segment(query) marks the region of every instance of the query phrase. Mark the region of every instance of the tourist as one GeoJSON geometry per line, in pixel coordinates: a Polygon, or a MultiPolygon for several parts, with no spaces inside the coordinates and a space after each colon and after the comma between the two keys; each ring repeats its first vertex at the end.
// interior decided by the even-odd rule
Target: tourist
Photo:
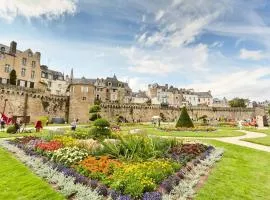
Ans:
{"type": "Polygon", "coordinates": [[[78,119],[76,121],[75,118],[71,124],[71,130],[74,131],[76,130],[78,119]]]}
{"type": "Polygon", "coordinates": [[[1,130],[4,130],[5,126],[5,121],[3,117],[2,116],[0,120],[1,130]]]}
{"type": "Polygon", "coordinates": [[[17,121],[17,119],[14,125],[16,132],[16,133],[20,133],[20,121],[17,121]]]}
{"type": "Polygon", "coordinates": [[[42,122],[39,120],[38,120],[35,125],[36,131],[36,132],[40,132],[40,131],[43,127],[42,126],[42,122]]]}

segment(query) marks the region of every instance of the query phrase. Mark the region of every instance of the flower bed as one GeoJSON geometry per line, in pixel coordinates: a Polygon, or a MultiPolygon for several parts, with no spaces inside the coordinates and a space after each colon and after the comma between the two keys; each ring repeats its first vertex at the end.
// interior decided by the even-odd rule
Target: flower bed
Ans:
{"type": "Polygon", "coordinates": [[[217,128],[209,126],[200,126],[198,127],[191,128],[179,127],[178,128],[172,127],[165,127],[167,128],[163,127],[159,128],[160,130],[168,132],[171,131],[184,131],[199,132],[209,132],[216,131],[217,129],[217,128]]]}
{"type": "MultiPolygon", "coordinates": [[[[156,138],[152,138],[144,136],[133,136],[119,137],[117,142],[100,142],[100,147],[94,150],[90,150],[81,145],[75,146],[83,142],[65,136],[62,137],[58,136],[50,141],[45,141],[40,138],[22,138],[9,142],[23,150],[26,154],[40,158],[46,164],[50,166],[51,170],[61,172],[66,178],[70,178],[74,184],[78,183],[91,188],[97,192],[101,196],[109,196],[113,199],[141,199],[160,199],[164,196],[170,194],[179,184],[185,177],[187,171],[191,171],[197,165],[207,158],[215,149],[212,147],[197,143],[191,144],[183,144],[174,140],[156,138]]],[[[78,192],[71,193],[70,195],[74,195],[78,192]]]]}

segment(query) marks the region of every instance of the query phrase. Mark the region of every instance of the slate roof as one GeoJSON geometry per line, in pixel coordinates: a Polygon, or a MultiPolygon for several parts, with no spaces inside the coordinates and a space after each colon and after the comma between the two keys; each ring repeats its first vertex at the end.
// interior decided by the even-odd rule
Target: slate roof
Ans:
{"type": "Polygon", "coordinates": [[[197,97],[206,98],[212,98],[212,96],[210,92],[196,92],[195,94],[199,96],[197,97]]]}

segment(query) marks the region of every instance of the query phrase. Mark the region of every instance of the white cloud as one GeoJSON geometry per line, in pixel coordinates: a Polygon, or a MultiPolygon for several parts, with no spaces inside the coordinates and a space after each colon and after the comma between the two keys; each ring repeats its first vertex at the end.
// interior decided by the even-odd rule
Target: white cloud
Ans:
{"type": "Polygon", "coordinates": [[[208,55],[208,49],[207,45],[200,44],[193,47],[186,47],[165,49],[152,50],[154,49],[148,50],[134,47],[127,49],[122,50],[121,52],[126,58],[127,56],[128,62],[129,70],[135,72],[149,74],[163,75],[167,75],[170,73],[177,72],[180,68],[182,72],[183,71],[203,71],[207,69],[208,55]]]}
{"type": "Polygon", "coordinates": [[[76,8],[77,0],[45,0],[47,1],[41,0],[1,0],[0,7],[0,18],[2,18],[10,22],[15,18],[18,16],[22,16],[27,18],[28,19],[32,18],[43,17],[42,16],[48,19],[51,19],[59,17],[65,14],[74,14],[76,10],[76,8]]]}
{"type": "Polygon", "coordinates": [[[261,50],[253,50],[241,49],[240,51],[240,55],[238,56],[242,59],[256,60],[255,61],[261,60],[267,57],[266,56],[261,50]]]}
{"type": "Polygon", "coordinates": [[[156,15],[155,20],[158,21],[163,17],[165,13],[164,10],[159,10],[156,15]]]}
{"type": "Polygon", "coordinates": [[[270,79],[263,78],[270,75],[270,67],[258,67],[250,70],[240,70],[233,73],[229,73],[229,72],[217,75],[217,74],[210,77],[206,80],[201,81],[197,83],[186,85],[187,88],[193,88],[200,91],[205,91],[212,90],[213,95],[221,98],[225,96],[229,98],[239,97],[248,98],[252,100],[256,100],[269,99],[270,93],[269,87],[270,83],[270,79]]]}
{"type": "Polygon", "coordinates": [[[127,82],[132,90],[135,91],[140,91],[138,90],[146,91],[148,87],[147,81],[148,83],[149,81],[149,80],[139,77],[130,77],[124,76],[126,77],[119,77],[119,80],[125,82],[127,82]]]}

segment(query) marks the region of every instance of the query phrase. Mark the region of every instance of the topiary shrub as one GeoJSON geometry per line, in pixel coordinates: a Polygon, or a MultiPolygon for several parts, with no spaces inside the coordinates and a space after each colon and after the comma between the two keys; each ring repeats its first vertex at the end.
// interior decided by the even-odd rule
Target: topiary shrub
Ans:
{"type": "Polygon", "coordinates": [[[99,105],[95,105],[89,108],[91,109],[89,111],[90,115],[89,119],[90,121],[94,121],[102,117],[100,116],[99,112],[101,111],[101,107],[99,105]]]}
{"type": "Polygon", "coordinates": [[[9,126],[6,131],[7,133],[14,134],[16,133],[16,129],[15,126],[9,126]]]}
{"type": "Polygon", "coordinates": [[[186,107],[183,107],[181,111],[180,117],[179,118],[176,124],[176,128],[181,127],[185,127],[187,128],[194,127],[194,125],[191,119],[190,118],[188,113],[186,107]]]}
{"type": "Polygon", "coordinates": [[[92,137],[92,138],[96,139],[100,139],[101,140],[107,138],[109,138],[111,136],[110,123],[105,119],[100,118],[100,119],[95,120],[93,124],[94,126],[94,127],[90,129],[89,133],[92,137]]]}
{"type": "Polygon", "coordinates": [[[89,119],[90,121],[94,121],[102,117],[97,113],[95,113],[91,115],[89,119]]]}

